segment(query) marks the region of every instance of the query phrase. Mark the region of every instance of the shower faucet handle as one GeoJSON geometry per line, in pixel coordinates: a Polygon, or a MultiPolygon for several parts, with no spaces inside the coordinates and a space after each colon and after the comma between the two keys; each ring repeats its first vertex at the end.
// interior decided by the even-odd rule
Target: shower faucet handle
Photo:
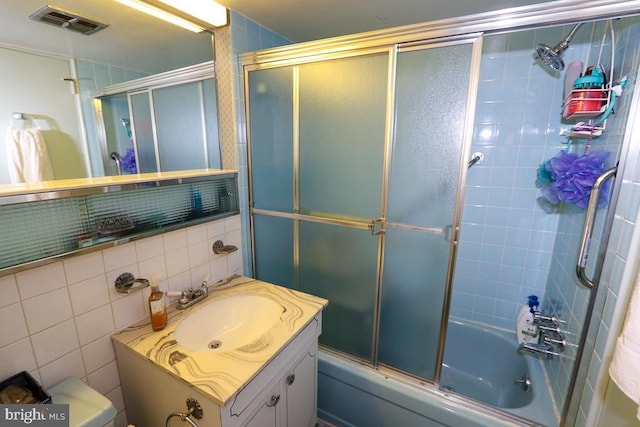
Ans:
{"type": "Polygon", "coordinates": [[[560,323],[561,324],[566,323],[566,322],[554,316],[547,316],[538,311],[537,311],[533,313],[533,323],[537,325],[541,325],[539,324],[544,323],[550,324],[558,328],[560,323]]]}

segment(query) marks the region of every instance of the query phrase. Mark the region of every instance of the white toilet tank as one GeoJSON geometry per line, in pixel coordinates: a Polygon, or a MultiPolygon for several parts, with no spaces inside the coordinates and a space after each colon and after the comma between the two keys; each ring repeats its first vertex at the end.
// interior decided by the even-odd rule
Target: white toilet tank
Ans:
{"type": "Polygon", "coordinates": [[[73,377],[65,380],[47,390],[54,404],[69,404],[69,427],[95,427],[114,426],[114,419],[117,412],[111,401],[90,387],[79,379],[73,377]]]}

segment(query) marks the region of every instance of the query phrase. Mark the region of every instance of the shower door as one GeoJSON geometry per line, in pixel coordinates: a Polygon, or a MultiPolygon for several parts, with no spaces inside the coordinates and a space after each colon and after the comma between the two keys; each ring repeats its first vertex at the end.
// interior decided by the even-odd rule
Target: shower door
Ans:
{"type": "Polygon", "coordinates": [[[470,87],[474,44],[468,41],[422,46],[404,46],[399,49],[396,72],[395,103],[396,120],[391,165],[382,286],[378,362],[425,379],[436,379],[442,318],[446,324],[446,296],[455,257],[459,213],[457,209],[460,190],[466,175],[465,154],[470,141],[468,118],[473,116],[470,87]]]}
{"type": "Polygon", "coordinates": [[[386,125],[389,50],[384,50],[366,55],[257,71],[249,73],[250,135],[255,273],[256,277],[327,298],[332,302],[324,311],[321,343],[366,360],[372,360],[377,302],[378,271],[381,234],[371,226],[381,214],[386,125]]]}
{"type": "Polygon", "coordinates": [[[300,64],[249,69],[246,74],[250,164],[250,185],[255,277],[324,297],[330,301],[323,315],[322,344],[375,365],[380,363],[433,381],[439,357],[440,319],[446,314],[447,290],[457,234],[457,204],[466,169],[460,170],[471,135],[467,135],[470,99],[470,69],[478,38],[446,43],[395,46],[377,51],[300,64]]]}

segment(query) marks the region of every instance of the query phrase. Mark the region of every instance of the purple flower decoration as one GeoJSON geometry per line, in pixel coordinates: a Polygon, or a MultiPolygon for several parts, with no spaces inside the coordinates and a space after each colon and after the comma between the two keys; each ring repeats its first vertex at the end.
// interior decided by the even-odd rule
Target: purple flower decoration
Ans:
{"type": "Polygon", "coordinates": [[[544,171],[544,175],[549,177],[550,181],[541,186],[541,192],[548,201],[555,204],[561,201],[574,204],[582,208],[586,208],[592,188],[596,180],[602,173],[604,169],[604,164],[611,153],[601,150],[580,156],[575,154],[562,151],[542,165],[540,169],[544,171]]]}
{"type": "Polygon", "coordinates": [[[135,154],[133,148],[128,148],[125,155],[121,159],[121,163],[123,170],[133,174],[137,173],[136,161],[135,154]]]}

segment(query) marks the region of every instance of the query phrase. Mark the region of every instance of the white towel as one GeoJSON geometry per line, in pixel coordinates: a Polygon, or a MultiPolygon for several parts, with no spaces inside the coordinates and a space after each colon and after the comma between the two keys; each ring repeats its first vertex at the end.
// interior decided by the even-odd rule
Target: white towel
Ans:
{"type": "MultiPolygon", "coordinates": [[[[609,368],[609,374],[613,380],[624,393],[636,403],[640,405],[640,278],[637,278],[630,302],[629,307],[621,335],[618,339],[611,364],[609,368]]],[[[638,420],[640,418],[640,406],[637,413],[638,420]]]]}
{"type": "Polygon", "coordinates": [[[54,176],[47,149],[44,139],[40,131],[32,128],[24,129],[16,127],[8,127],[6,134],[6,151],[9,175],[12,183],[27,183],[53,180],[54,176]]]}

